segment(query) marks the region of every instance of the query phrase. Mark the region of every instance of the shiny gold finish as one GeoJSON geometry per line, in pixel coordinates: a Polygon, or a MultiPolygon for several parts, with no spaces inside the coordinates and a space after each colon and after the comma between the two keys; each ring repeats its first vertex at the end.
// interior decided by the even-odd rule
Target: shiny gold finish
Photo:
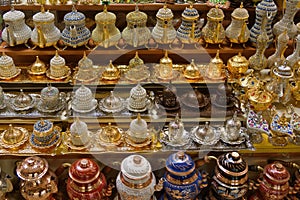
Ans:
{"type": "Polygon", "coordinates": [[[273,95],[269,92],[264,89],[263,86],[259,86],[258,88],[252,88],[248,90],[246,94],[250,103],[255,111],[262,111],[268,109],[269,107],[272,103],[273,99],[273,95]]]}
{"type": "Polygon", "coordinates": [[[256,76],[253,75],[253,71],[252,70],[249,74],[239,79],[239,82],[240,86],[247,90],[248,89],[257,87],[261,84],[260,80],[258,80],[256,76]]]}
{"type": "Polygon", "coordinates": [[[112,64],[112,63],[111,59],[110,62],[108,66],[106,67],[104,72],[102,72],[102,79],[105,80],[110,80],[110,81],[114,80],[118,80],[120,77],[120,70],[112,64]]]}
{"type": "Polygon", "coordinates": [[[219,56],[219,50],[217,50],[217,52],[216,56],[212,59],[211,60],[206,69],[206,71],[205,76],[210,79],[215,80],[223,80],[225,78],[225,74],[223,61],[219,56]]]}
{"type": "Polygon", "coordinates": [[[215,174],[217,179],[226,184],[233,186],[238,186],[243,184],[248,181],[248,175],[246,174],[243,178],[239,179],[229,179],[223,176],[219,171],[217,167],[215,169],[215,174]]]}
{"type": "Polygon", "coordinates": [[[47,69],[46,64],[38,58],[40,57],[38,56],[36,56],[36,60],[35,61],[30,67],[30,69],[28,69],[28,73],[34,75],[41,75],[46,73],[47,69]]]}
{"type": "Polygon", "coordinates": [[[242,75],[248,70],[249,62],[245,57],[241,55],[241,52],[239,52],[238,55],[234,56],[229,59],[227,63],[227,67],[228,69],[235,78],[239,78],[242,75]]]}
{"type": "Polygon", "coordinates": [[[28,139],[28,130],[22,127],[14,127],[12,126],[14,125],[10,124],[8,129],[3,132],[0,137],[1,138],[0,143],[1,146],[10,150],[17,150],[22,146],[25,144],[28,139]]]}
{"type": "Polygon", "coordinates": [[[118,128],[117,126],[112,126],[111,123],[108,123],[108,126],[106,126],[102,128],[97,132],[99,135],[99,139],[103,142],[108,144],[112,144],[116,145],[120,144],[120,143],[122,139],[123,130],[118,128]]]}
{"type": "Polygon", "coordinates": [[[179,185],[188,185],[192,183],[198,179],[199,178],[197,173],[193,173],[195,174],[191,177],[183,180],[173,178],[173,177],[169,175],[171,174],[167,174],[166,178],[168,182],[172,183],[170,184],[179,185]]]}
{"type": "Polygon", "coordinates": [[[91,185],[92,184],[85,185],[81,187],[76,184],[75,183],[74,181],[70,181],[70,187],[76,191],[79,192],[83,193],[87,193],[94,190],[99,187],[99,186],[103,184],[101,179],[97,179],[99,180],[95,183],[91,185]]]}
{"type": "Polygon", "coordinates": [[[172,58],[171,60],[168,56],[168,52],[166,49],[164,57],[160,59],[159,69],[158,74],[159,72],[159,77],[165,79],[167,79],[173,76],[173,65],[172,58]]]}
{"type": "Polygon", "coordinates": [[[194,61],[194,59],[192,59],[191,63],[188,65],[187,66],[184,71],[183,73],[185,78],[190,79],[200,79],[201,77],[200,71],[199,70],[194,61]]]}
{"type": "Polygon", "coordinates": [[[137,50],[135,56],[135,57],[130,60],[129,63],[129,69],[130,69],[135,67],[144,65],[144,61],[139,57],[138,52],[137,50]]]}

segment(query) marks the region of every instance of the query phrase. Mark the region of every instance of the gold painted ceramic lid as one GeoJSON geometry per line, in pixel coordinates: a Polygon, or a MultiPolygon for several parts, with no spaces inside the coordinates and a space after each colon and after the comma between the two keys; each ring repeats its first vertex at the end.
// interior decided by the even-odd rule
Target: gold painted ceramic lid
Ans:
{"type": "Polygon", "coordinates": [[[133,68],[139,66],[144,65],[144,61],[138,56],[138,52],[136,52],[135,57],[130,60],[129,63],[129,68],[133,68]]]}
{"type": "Polygon", "coordinates": [[[126,15],[126,19],[127,23],[142,23],[147,21],[147,14],[143,12],[139,11],[138,5],[136,5],[135,11],[133,11],[129,13],[126,15]]]}
{"type": "Polygon", "coordinates": [[[167,5],[164,5],[164,7],[159,9],[156,15],[157,18],[161,20],[171,20],[174,16],[171,9],[167,8],[167,5]]]}
{"type": "Polygon", "coordinates": [[[116,19],[116,15],[114,13],[110,12],[107,11],[107,7],[108,6],[104,5],[103,12],[98,13],[95,17],[96,24],[97,23],[103,24],[105,23],[109,24],[111,23],[115,23],[116,19]]]}
{"type": "Polygon", "coordinates": [[[19,143],[24,139],[25,135],[25,133],[20,129],[13,127],[13,125],[11,124],[9,124],[9,128],[5,131],[2,139],[4,143],[8,144],[10,145],[19,143]]]}
{"type": "Polygon", "coordinates": [[[38,56],[36,56],[36,58],[35,62],[31,65],[30,69],[30,73],[35,74],[42,74],[46,73],[47,69],[46,64],[38,58],[40,57],[38,56]]]}
{"type": "Polygon", "coordinates": [[[160,64],[166,64],[164,65],[168,64],[172,65],[172,59],[168,57],[168,52],[166,49],[164,57],[160,59],[160,64]]]}
{"type": "Polygon", "coordinates": [[[254,102],[261,103],[268,103],[272,101],[273,99],[273,97],[271,93],[270,93],[266,90],[261,87],[263,86],[261,86],[257,88],[252,88],[248,90],[247,95],[249,99],[250,100],[254,102]]]}
{"type": "Polygon", "coordinates": [[[191,63],[188,65],[187,66],[184,71],[184,74],[185,78],[192,79],[197,79],[201,77],[200,72],[198,68],[194,62],[194,59],[192,59],[191,63]]]}
{"type": "Polygon", "coordinates": [[[120,78],[120,70],[112,64],[112,60],[111,59],[109,64],[105,69],[105,70],[102,74],[102,78],[104,79],[111,80],[115,80],[120,78]]]}
{"type": "Polygon", "coordinates": [[[239,8],[234,9],[234,10],[231,15],[234,19],[241,20],[247,20],[249,18],[249,14],[247,10],[247,8],[246,10],[243,6],[243,2],[241,2],[241,4],[239,8]]]}
{"type": "Polygon", "coordinates": [[[120,129],[118,127],[110,125],[112,124],[110,123],[108,123],[108,126],[103,127],[101,132],[99,136],[101,141],[108,143],[114,143],[118,142],[121,138],[122,136],[120,132],[120,129]]]}
{"type": "Polygon", "coordinates": [[[222,21],[224,18],[225,17],[224,14],[223,10],[218,8],[218,7],[214,8],[211,8],[207,14],[208,19],[210,19],[216,21],[222,21]]]}

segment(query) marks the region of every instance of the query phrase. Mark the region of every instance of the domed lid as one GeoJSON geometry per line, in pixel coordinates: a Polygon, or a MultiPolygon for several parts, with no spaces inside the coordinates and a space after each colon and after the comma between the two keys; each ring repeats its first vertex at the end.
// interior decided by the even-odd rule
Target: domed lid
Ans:
{"type": "Polygon", "coordinates": [[[273,70],[274,74],[280,78],[292,78],[294,75],[293,69],[289,66],[287,61],[283,61],[285,62],[281,65],[276,65],[273,70]]]}
{"type": "Polygon", "coordinates": [[[290,175],[288,171],[281,163],[277,162],[273,163],[272,163],[265,166],[264,171],[263,173],[266,178],[276,183],[277,184],[284,184],[288,182],[290,178],[290,175]]]}
{"type": "Polygon", "coordinates": [[[35,181],[40,179],[47,173],[48,169],[48,164],[46,160],[42,158],[35,156],[31,156],[33,157],[28,157],[23,160],[22,162],[17,165],[17,167],[16,171],[19,178],[26,181],[35,181]]]}
{"type": "Polygon", "coordinates": [[[31,65],[30,70],[33,74],[41,74],[46,72],[47,68],[45,63],[39,59],[39,56],[36,56],[36,58],[35,62],[31,65]]]}
{"type": "Polygon", "coordinates": [[[87,87],[82,84],[75,92],[75,97],[78,98],[78,97],[81,98],[84,96],[84,97],[88,97],[92,96],[92,91],[87,87]]]}
{"type": "Polygon", "coordinates": [[[195,164],[191,157],[183,152],[181,151],[179,151],[179,152],[171,154],[168,158],[166,162],[166,170],[172,174],[179,176],[186,176],[191,173],[195,170],[195,164]]]}
{"type": "Polygon", "coordinates": [[[249,89],[247,92],[248,99],[254,102],[261,103],[267,103],[272,101],[273,99],[273,97],[271,93],[270,93],[261,86],[258,87],[249,89]]]}
{"type": "Polygon", "coordinates": [[[18,20],[23,19],[25,18],[25,14],[21,11],[13,9],[15,8],[13,7],[11,7],[11,10],[7,12],[3,15],[3,20],[7,22],[13,22],[18,20]]]}
{"type": "Polygon", "coordinates": [[[108,110],[117,110],[121,107],[123,107],[123,99],[120,97],[115,96],[113,91],[111,91],[109,96],[108,96],[101,100],[102,104],[102,106],[108,110]]]}
{"type": "Polygon", "coordinates": [[[31,105],[33,100],[32,96],[29,95],[24,93],[22,89],[21,88],[19,95],[16,96],[13,100],[13,105],[18,108],[23,108],[27,107],[31,105]]]}
{"type": "Polygon", "coordinates": [[[135,67],[144,65],[144,61],[140,58],[139,59],[138,52],[136,52],[135,57],[130,60],[129,63],[129,68],[134,68],[135,67]]]}
{"type": "Polygon", "coordinates": [[[218,49],[215,57],[211,59],[210,64],[219,65],[223,65],[223,61],[219,56],[219,51],[218,49]]]}
{"type": "Polygon", "coordinates": [[[149,176],[152,170],[149,162],[147,159],[140,155],[130,155],[123,160],[121,164],[121,171],[123,174],[125,176],[130,179],[135,180],[139,179],[139,180],[149,176]]]}
{"type": "Polygon", "coordinates": [[[3,52],[2,51],[2,56],[0,58],[0,67],[9,67],[14,65],[14,61],[13,61],[12,57],[8,56],[3,52]]]}
{"type": "Polygon", "coordinates": [[[242,158],[238,152],[228,152],[230,153],[226,153],[220,156],[217,161],[218,168],[224,173],[230,176],[237,177],[242,176],[247,174],[248,170],[248,165],[244,159],[242,158]]]}
{"type": "Polygon", "coordinates": [[[136,136],[147,136],[148,130],[147,126],[147,122],[143,119],[141,118],[140,113],[138,113],[137,118],[132,120],[129,127],[130,132],[136,136]]]}
{"type": "Polygon", "coordinates": [[[170,132],[170,130],[182,130],[183,132],[184,128],[184,125],[180,118],[179,119],[179,115],[177,112],[175,119],[170,121],[168,127],[170,132]]]}
{"type": "Polygon", "coordinates": [[[112,79],[116,79],[120,78],[120,71],[117,67],[116,68],[113,64],[111,60],[110,61],[109,65],[105,68],[105,70],[102,74],[102,78],[112,80],[112,79]]]}
{"type": "Polygon", "coordinates": [[[229,85],[231,84],[228,84],[227,80],[223,83],[219,84],[217,90],[217,94],[222,95],[230,96],[232,94],[233,90],[233,88],[229,85]]]}
{"type": "Polygon", "coordinates": [[[48,120],[43,120],[43,119],[38,121],[34,124],[33,129],[33,130],[40,133],[43,133],[47,132],[52,129],[53,125],[53,123],[52,122],[48,120]]]}
{"type": "Polygon", "coordinates": [[[138,5],[136,5],[135,9],[136,10],[129,13],[126,15],[126,19],[127,23],[131,22],[132,23],[137,23],[146,22],[147,20],[147,14],[143,12],[139,11],[138,5]]]}
{"type": "Polygon", "coordinates": [[[218,8],[218,7],[214,8],[211,8],[207,14],[207,17],[212,20],[215,20],[220,21],[224,19],[224,15],[223,10],[218,8]]]}
{"type": "Polygon", "coordinates": [[[107,143],[114,143],[120,140],[122,136],[119,128],[115,126],[112,126],[111,123],[108,123],[108,126],[103,127],[99,137],[100,137],[101,140],[107,143]]]}
{"type": "Polygon", "coordinates": [[[58,95],[59,95],[59,91],[58,88],[51,86],[51,84],[48,85],[48,86],[42,89],[41,93],[41,97],[44,98],[50,97],[54,97],[58,95]]]}
{"type": "Polygon", "coordinates": [[[241,87],[247,88],[251,88],[258,87],[259,84],[261,84],[260,81],[261,80],[259,80],[254,76],[252,72],[247,75],[239,79],[239,84],[240,82],[241,87]]]}
{"type": "Polygon", "coordinates": [[[48,10],[46,13],[43,5],[41,7],[41,11],[37,13],[34,15],[33,16],[33,21],[36,22],[50,22],[54,20],[55,18],[54,14],[50,13],[48,10]]]}
{"type": "Polygon", "coordinates": [[[206,106],[209,102],[209,99],[202,93],[197,90],[193,90],[184,94],[182,98],[184,104],[188,105],[188,106],[197,108],[206,106]]]}
{"type": "Polygon", "coordinates": [[[241,55],[241,52],[239,52],[238,55],[236,55],[232,57],[228,60],[228,63],[232,64],[230,65],[234,67],[238,67],[242,65],[244,65],[242,66],[247,65],[248,67],[249,63],[249,62],[246,57],[241,55]]]}
{"type": "Polygon", "coordinates": [[[167,5],[164,5],[164,7],[159,9],[156,15],[157,18],[163,20],[169,20],[173,18],[174,16],[171,9],[167,8],[167,5]]]}
{"type": "Polygon", "coordinates": [[[88,128],[87,124],[79,119],[79,117],[76,117],[75,121],[71,124],[70,129],[70,133],[73,135],[82,135],[87,133],[88,129],[88,128]]]}
{"type": "Polygon", "coordinates": [[[199,18],[199,14],[198,12],[195,8],[194,9],[192,4],[191,3],[190,6],[185,8],[185,9],[182,14],[182,16],[184,19],[191,20],[195,20],[199,18]]]}
{"type": "Polygon", "coordinates": [[[185,68],[184,75],[186,78],[195,79],[200,78],[201,74],[200,76],[200,72],[194,61],[194,59],[192,59],[190,64],[185,68]]]}
{"type": "Polygon", "coordinates": [[[69,169],[69,177],[74,181],[78,183],[84,184],[89,183],[99,178],[100,173],[100,169],[97,163],[94,161],[90,159],[86,158],[82,158],[82,159],[77,160],[73,163],[69,169]]]}
{"type": "Polygon", "coordinates": [[[143,88],[139,82],[135,87],[132,88],[130,92],[130,96],[131,96],[144,97],[142,98],[146,97],[147,93],[146,94],[146,89],[143,88]]]}
{"type": "Polygon", "coordinates": [[[249,14],[247,10],[247,8],[246,10],[243,6],[243,2],[241,2],[240,7],[241,8],[238,8],[234,9],[234,10],[231,15],[234,18],[240,20],[245,20],[249,18],[249,14]]]}
{"type": "Polygon", "coordinates": [[[50,61],[50,66],[64,67],[66,64],[65,59],[63,57],[59,56],[58,52],[56,49],[56,53],[55,55],[50,61]]]}
{"type": "Polygon", "coordinates": [[[14,127],[13,126],[12,124],[9,124],[9,128],[4,132],[3,138],[3,142],[7,144],[16,144],[22,141],[25,136],[24,132],[21,131],[21,130],[14,127]]]}
{"type": "Polygon", "coordinates": [[[103,10],[103,12],[98,13],[95,17],[95,21],[99,23],[114,23],[116,20],[116,15],[114,13],[110,12],[107,11],[107,7],[108,6],[104,5],[103,10]]]}
{"type": "Polygon", "coordinates": [[[241,127],[241,122],[242,121],[238,120],[237,115],[237,111],[235,111],[233,117],[230,119],[226,120],[226,129],[229,128],[233,127],[237,129],[238,131],[241,127]]]}
{"type": "Polygon", "coordinates": [[[78,65],[79,68],[82,69],[91,69],[93,66],[93,61],[89,58],[86,56],[86,52],[84,50],[84,53],[83,57],[79,60],[78,65]]]}
{"type": "Polygon", "coordinates": [[[164,57],[160,59],[160,64],[165,64],[165,65],[169,64],[172,65],[172,58],[171,60],[168,56],[168,52],[166,49],[164,57]]]}
{"type": "Polygon", "coordinates": [[[216,137],[216,133],[214,129],[210,124],[209,122],[206,122],[204,126],[198,126],[196,133],[195,131],[195,136],[197,140],[201,141],[201,143],[205,144],[209,144],[213,141],[217,139],[216,137]]]}
{"type": "Polygon", "coordinates": [[[64,22],[67,23],[71,23],[73,24],[80,21],[84,21],[85,19],[85,15],[82,13],[77,11],[74,5],[73,4],[72,11],[66,14],[65,14],[64,18],[64,22]]]}
{"type": "Polygon", "coordinates": [[[168,92],[166,93],[172,92],[175,96],[177,93],[177,88],[173,85],[171,81],[170,81],[168,85],[166,85],[168,86],[163,89],[163,93],[168,92]]]}

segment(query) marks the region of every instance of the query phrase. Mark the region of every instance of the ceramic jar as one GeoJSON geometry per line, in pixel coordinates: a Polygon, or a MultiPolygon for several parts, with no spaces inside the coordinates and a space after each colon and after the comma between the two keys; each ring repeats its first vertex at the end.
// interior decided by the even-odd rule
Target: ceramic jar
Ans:
{"type": "Polygon", "coordinates": [[[51,200],[54,193],[57,193],[58,190],[57,185],[57,178],[55,174],[49,169],[48,163],[45,159],[35,156],[31,156],[33,157],[28,157],[23,160],[17,164],[16,172],[18,177],[21,179],[20,186],[21,195],[22,195],[24,199],[29,200],[51,200]]]}
{"type": "Polygon", "coordinates": [[[60,30],[54,25],[55,15],[49,12],[49,11],[45,12],[43,5],[40,12],[33,15],[33,20],[35,27],[33,31],[32,30],[31,39],[32,43],[37,47],[37,46],[41,48],[52,46],[56,47],[56,45],[61,36],[60,30]]]}
{"type": "Polygon", "coordinates": [[[256,14],[255,23],[251,29],[250,30],[250,40],[253,46],[256,46],[256,42],[258,35],[265,31],[268,37],[268,46],[272,43],[274,38],[272,30],[272,25],[273,19],[274,19],[277,12],[277,7],[274,1],[272,0],[262,0],[256,7],[256,11],[255,9],[256,14]]]}
{"type": "Polygon", "coordinates": [[[290,39],[294,39],[296,36],[298,31],[297,27],[294,22],[294,18],[296,14],[299,9],[298,5],[300,1],[298,0],[288,0],[284,3],[286,4],[286,8],[283,16],[281,20],[274,24],[273,28],[273,32],[276,37],[277,37],[285,30],[287,30],[288,35],[290,39]]]}
{"type": "Polygon", "coordinates": [[[10,180],[9,175],[3,172],[1,168],[0,169],[0,200],[6,200],[6,193],[11,192],[13,189],[13,185],[10,180]]]}
{"type": "Polygon", "coordinates": [[[295,48],[293,53],[286,58],[286,61],[288,61],[290,66],[296,71],[298,66],[297,65],[298,63],[296,62],[300,61],[300,34],[298,34],[298,36],[296,38],[296,48],[295,48]]]}
{"type": "Polygon", "coordinates": [[[166,4],[164,7],[159,9],[156,15],[157,22],[155,26],[152,31],[152,36],[157,43],[162,44],[169,44],[173,42],[176,37],[176,31],[174,27],[173,26],[173,18],[174,16],[171,9],[167,8],[166,4]]]}
{"type": "Polygon", "coordinates": [[[236,152],[230,152],[222,155],[217,158],[213,156],[206,157],[207,160],[212,159],[216,161],[217,165],[215,168],[215,173],[212,179],[210,195],[210,199],[224,199],[228,200],[237,199],[244,197],[248,190],[248,165],[246,161],[236,152]]]}
{"type": "Polygon", "coordinates": [[[157,199],[153,196],[155,191],[161,189],[161,183],[156,186],[156,179],[152,171],[151,166],[147,159],[142,156],[138,155],[130,155],[123,160],[121,164],[121,171],[118,176],[116,181],[116,185],[118,193],[118,197],[115,198],[115,200],[142,200],[140,199],[147,200],[152,200],[157,199]]]}
{"type": "Polygon", "coordinates": [[[107,186],[107,182],[104,174],[100,170],[100,168],[96,162],[87,158],[84,158],[77,160],[70,166],[69,171],[69,177],[67,183],[67,192],[70,199],[73,200],[81,199],[88,200],[97,200],[106,199],[111,193],[111,186],[107,186]]]}
{"type": "Polygon", "coordinates": [[[176,200],[192,199],[196,199],[199,194],[200,194],[201,190],[207,186],[206,174],[204,173],[202,174],[196,169],[195,164],[191,157],[183,152],[178,152],[170,155],[166,162],[166,172],[163,178],[164,182],[163,183],[163,187],[165,194],[161,199],[176,200]]]}
{"type": "Polygon", "coordinates": [[[211,8],[207,14],[207,24],[203,27],[202,31],[203,37],[207,45],[210,44],[222,44],[225,39],[225,31],[223,26],[222,23],[225,16],[221,8],[215,7],[217,8],[211,8]]]}
{"type": "Polygon", "coordinates": [[[62,41],[63,41],[65,45],[70,46],[74,48],[84,45],[86,45],[91,36],[90,30],[85,26],[85,19],[86,19],[84,14],[76,10],[75,6],[73,6],[72,11],[66,14],[64,17],[65,28],[62,32],[62,41]]]}
{"type": "Polygon", "coordinates": [[[135,11],[131,12],[126,15],[127,26],[122,32],[122,37],[125,41],[128,44],[134,47],[142,46],[143,45],[147,44],[151,36],[151,33],[149,29],[146,25],[147,21],[147,14],[143,12],[139,11],[138,7],[137,5],[135,11]]]}
{"type": "Polygon", "coordinates": [[[191,5],[189,6],[191,7],[186,7],[182,14],[182,22],[180,26],[177,30],[177,37],[182,41],[180,42],[188,44],[198,42],[201,36],[201,32],[199,24],[199,14],[197,10],[191,5]]]}
{"type": "Polygon", "coordinates": [[[23,12],[16,10],[15,11],[13,7],[12,8],[9,12],[7,12],[3,15],[3,19],[5,23],[5,27],[2,32],[2,38],[9,46],[13,46],[21,44],[27,43],[31,36],[31,31],[30,27],[26,25],[25,20],[25,15],[23,12]]]}
{"type": "Polygon", "coordinates": [[[103,12],[99,13],[95,16],[96,26],[96,27],[92,32],[92,39],[97,45],[102,46],[105,48],[112,46],[117,44],[121,37],[121,34],[119,30],[115,25],[116,20],[116,16],[114,13],[110,12],[107,11],[107,7],[105,4],[104,7],[103,12]]]}
{"type": "Polygon", "coordinates": [[[243,4],[242,2],[240,8],[237,8],[232,12],[231,17],[231,21],[230,25],[226,28],[225,34],[231,43],[241,44],[245,44],[248,40],[250,36],[250,32],[247,26],[249,15],[247,9],[243,8],[243,4]]]}
{"type": "Polygon", "coordinates": [[[278,162],[274,162],[265,166],[264,169],[262,176],[261,174],[261,179],[259,187],[257,192],[248,199],[251,200],[256,200],[260,199],[267,200],[271,199],[278,200],[284,199],[288,194],[289,192],[289,183],[290,175],[288,171],[282,164],[278,162]]]}

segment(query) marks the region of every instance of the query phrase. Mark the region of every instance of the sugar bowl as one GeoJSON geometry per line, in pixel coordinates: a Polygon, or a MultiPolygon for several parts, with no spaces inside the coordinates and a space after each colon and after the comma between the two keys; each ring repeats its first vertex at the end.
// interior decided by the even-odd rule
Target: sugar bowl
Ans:
{"type": "Polygon", "coordinates": [[[78,160],[77,160],[70,166],[69,171],[69,177],[67,183],[67,191],[68,195],[71,200],[76,200],[80,199],[89,200],[98,200],[105,199],[111,195],[111,190],[113,186],[109,185],[108,187],[106,179],[104,175],[100,170],[100,168],[96,162],[87,158],[83,158],[78,160]]]}
{"type": "Polygon", "coordinates": [[[169,156],[166,162],[166,168],[167,170],[163,178],[163,187],[165,194],[159,199],[162,200],[166,199],[169,200],[175,200],[194,199],[198,196],[202,189],[207,186],[206,177],[206,173],[201,174],[196,168],[194,162],[190,156],[181,151],[180,152],[174,153],[169,156]]]}
{"type": "Polygon", "coordinates": [[[130,155],[123,160],[121,164],[121,171],[118,176],[116,182],[116,186],[118,191],[118,195],[114,200],[124,200],[128,199],[133,200],[153,200],[157,199],[153,195],[156,190],[161,190],[162,186],[161,180],[157,186],[156,183],[156,179],[152,171],[151,166],[147,159],[142,156],[138,155],[130,155]]]}
{"type": "Polygon", "coordinates": [[[229,152],[222,155],[217,158],[213,156],[209,156],[205,157],[206,161],[213,159],[218,163],[215,169],[215,173],[212,179],[211,188],[209,195],[209,199],[224,199],[229,200],[242,198],[247,193],[248,189],[248,165],[245,160],[241,157],[239,153],[235,152],[229,152]]]}
{"type": "Polygon", "coordinates": [[[57,178],[55,174],[49,169],[48,163],[45,159],[35,156],[25,158],[22,162],[17,163],[16,174],[21,179],[20,186],[21,195],[27,200],[51,200],[54,193],[58,192],[57,183],[57,178]]]}

